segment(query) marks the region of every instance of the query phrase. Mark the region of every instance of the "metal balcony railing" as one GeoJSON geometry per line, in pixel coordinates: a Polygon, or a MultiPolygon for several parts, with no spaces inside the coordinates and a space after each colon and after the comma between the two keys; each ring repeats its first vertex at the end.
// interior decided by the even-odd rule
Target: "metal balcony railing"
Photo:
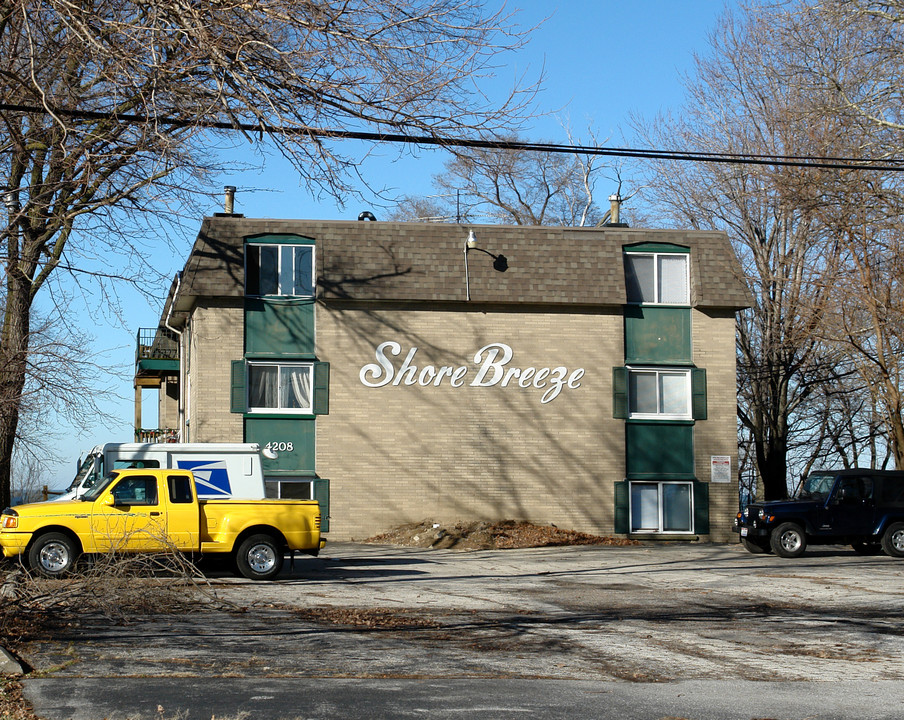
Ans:
{"type": "Polygon", "coordinates": [[[137,343],[136,362],[142,360],[179,360],[179,346],[176,334],[168,329],[158,328],[142,328],[138,330],[137,343]]]}

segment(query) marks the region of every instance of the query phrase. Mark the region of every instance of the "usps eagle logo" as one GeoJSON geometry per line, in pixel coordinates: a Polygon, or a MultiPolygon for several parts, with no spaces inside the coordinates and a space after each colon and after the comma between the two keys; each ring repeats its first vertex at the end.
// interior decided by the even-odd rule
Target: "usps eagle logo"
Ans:
{"type": "Polygon", "coordinates": [[[181,460],[177,462],[179,469],[189,470],[194,472],[197,496],[201,499],[210,499],[231,497],[231,487],[227,470],[226,462],[222,460],[207,461],[203,460],[181,460]]]}

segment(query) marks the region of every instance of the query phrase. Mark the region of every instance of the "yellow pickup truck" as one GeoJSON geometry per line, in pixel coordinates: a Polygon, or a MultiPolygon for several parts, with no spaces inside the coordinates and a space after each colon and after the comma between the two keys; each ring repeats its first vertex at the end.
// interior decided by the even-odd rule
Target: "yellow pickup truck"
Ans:
{"type": "Polygon", "coordinates": [[[321,517],[319,504],[312,500],[198,500],[193,475],[190,471],[166,469],[129,469],[112,472],[77,500],[27,504],[5,509],[0,517],[0,546],[5,557],[23,557],[34,571],[46,577],[58,577],[69,573],[81,553],[179,551],[189,554],[231,555],[240,574],[252,580],[270,580],[280,573],[287,550],[316,556],[325,543],[320,534],[321,517]]]}

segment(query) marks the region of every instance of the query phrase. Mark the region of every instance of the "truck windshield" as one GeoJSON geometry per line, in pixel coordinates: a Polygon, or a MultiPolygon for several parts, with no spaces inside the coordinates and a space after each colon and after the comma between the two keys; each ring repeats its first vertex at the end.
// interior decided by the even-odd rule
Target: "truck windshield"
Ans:
{"type": "Polygon", "coordinates": [[[79,488],[86,489],[93,487],[97,482],[99,478],[99,474],[94,463],[98,457],[94,454],[89,454],[81,464],[74,479],[68,489],[75,490],[79,488]]]}
{"type": "Polygon", "coordinates": [[[89,490],[80,497],[81,500],[91,502],[97,499],[104,490],[117,478],[120,473],[113,471],[96,484],[89,490]]]}
{"type": "Polygon", "coordinates": [[[800,488],[798,495],[799,498],[814,499],[824,500],[829,496],[835,480],[835,475],[831,473],[812,473],[805,479],[800,488]]]}

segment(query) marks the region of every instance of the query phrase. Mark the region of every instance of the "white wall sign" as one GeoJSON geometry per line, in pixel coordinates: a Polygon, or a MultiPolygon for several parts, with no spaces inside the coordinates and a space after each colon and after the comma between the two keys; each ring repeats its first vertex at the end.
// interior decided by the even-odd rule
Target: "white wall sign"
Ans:
{"type": "Polygon", "coordinates": [[[711,482],[716,483],[726,483],[731,482],[731,460],[730,456],[711,456],[711,482]]]}
{"type": "Polygon", "coordinates": [[[564,389],[578,389],[585,370],[580,368],[570,371],[565,367],[508,367],[514,356],[512,348],[504,343],[491,343],[476,351],[472,365],[451,366],[415,365],[415,358],[418,348],[409,349],[402,363],[397,367],[390,356],[401,356],[402,349],[399,343],[388,341],[380,344],[375,352],[376,363],[364,365],[359,372],[360,383],[372,388],[403,385],[408,386],[439,387],[445,384],[458,389],[466,384],[472,387],[514,387],[544,391],[539,399],[542,404],[552,402],[564,389]]]}

